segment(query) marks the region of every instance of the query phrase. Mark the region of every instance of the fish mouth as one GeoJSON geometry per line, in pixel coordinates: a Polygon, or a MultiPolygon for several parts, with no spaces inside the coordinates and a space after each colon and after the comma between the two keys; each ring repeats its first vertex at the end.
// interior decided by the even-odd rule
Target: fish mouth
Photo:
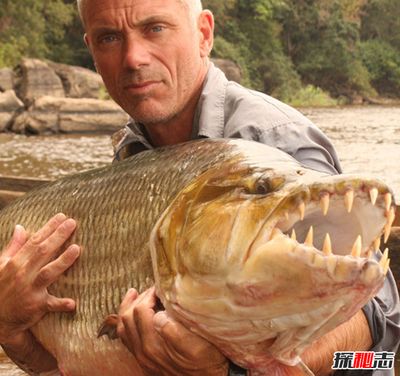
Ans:
{"type": "MultiPolygon", "coordinates": [[[[256,237],[250,250],[248,256],[251,256],[255,249],[278,236],[283,236],[291,239],[299,247],[303,250],[309,250],[312,254],[314,259],[319,256],[326,258],[333,256],[349,256],[360,259],[374,259],[374,253],[380,249],[382,236],[385,244],[387,242],[395,217],[395,211],[392,194],[386,186],[374,180],[368,181],[356,179],[352,181],[336,179],[336,182],[326,185],[319,183],[295,191],[285,197],[276,208],[256,237]]],[[[379,262],[385,275],[388,271],[390,260],[388,256],[389,249],[385,249],[384,254],[379,262]]]]}

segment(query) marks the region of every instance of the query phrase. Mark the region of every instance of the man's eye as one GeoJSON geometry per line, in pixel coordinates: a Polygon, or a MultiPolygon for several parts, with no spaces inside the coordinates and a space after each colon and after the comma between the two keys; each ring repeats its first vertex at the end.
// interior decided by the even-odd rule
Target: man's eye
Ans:
{"type": "Polygon", "coordinates": [[[103,44],[106,44],[114,42],[118,40],[117,36],[114,34],[109,34],[101,36],[98,39],[99,42],[103,44]]]}
{"type": "Polygon", "coordinates": [[[164,26],[158,25],[151,27],[151,32],[156,33],[158,33],[164,30],[164,26]]]}

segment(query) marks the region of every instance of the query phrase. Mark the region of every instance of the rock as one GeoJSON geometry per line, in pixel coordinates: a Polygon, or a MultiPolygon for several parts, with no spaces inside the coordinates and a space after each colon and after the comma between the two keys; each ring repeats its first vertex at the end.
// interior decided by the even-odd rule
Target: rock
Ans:
{"type": "Polygon", "coordinates": [[[72,98],[63,98],[45,96],[36,99],[27,112],[18,117],[15,121],[12,130],[19,133],[24,132],[37,134],[62,132],[65,133],[109,133],[119,129],[128,121],[128,115],[116,104],[112,101],[87,98],[80,99],[72,98]]]}
{"type": "Polygon", "coordinates": [[[61,132],[70,133],[94,132],[99,133],[111,133],[118,130],[127,123],[129,116],[114,102],[109,100],[83,99],[73,99],[64,102],[60,109],[60,119],[59,128],[61,132]]]}
{"type": "Polygon", "coordinates": [[[64,89],[66,97],[77,98],[93,98],[98,99],[101,91],[104,87],[102,79],[100,75],[88,69],[81,67],[62,64],[52,62],[48,62],[48,64],[61,79],[64,89]]]}
{"type": "Polygon", "coordinates": [[[26,58],[21,61],[19,68],[21,74],[18,93],[20,98],[23,100],[25,104],[31,104],[34,100],[43,96],[61,97],[65,97],[64,89],[60,78],[46,62],[36,59],[30,59],[26,58]]]}
{"type": "Polygon", "coordinates": [[[0,91],[4,91],[11,90],[14,88],[14,72],[9,68],[4,68],[0,69],[0,91]]]}
{"type": "Polygon", "coordinates": [[[8,90],[3,93],[0,93],[0,132],[7,130],[10,126],[14,117],[15,117],[18,111],[24,108],[24,104],[18,98],[13,90],[8,90]]]}
{"type": "Polygon", "coordinates": [[[12,90],[8,90],[3,93],[0,93],[0,112],[12,112],[20,109],[24,107],[24,105],[22,101],[17,97],[15,92],[12,90]]]}
{"type": "Polygon", "coordinates": [[[240,68],[237,64],[230,60],[217,58],[213,58],[212,61],[217,67],[223,71],[228,79],[240,83],[242,78],[242,73],[240,68]]]}
{"type": "Polygon", "coordinates": [[[58,125],[59,117],[57,112],[35,111],[29,108],[29,111],[24,112],[15,119],[11,128],[13,132],[18,133],[43,134],[54,133],[58,133],[58,125]]]}

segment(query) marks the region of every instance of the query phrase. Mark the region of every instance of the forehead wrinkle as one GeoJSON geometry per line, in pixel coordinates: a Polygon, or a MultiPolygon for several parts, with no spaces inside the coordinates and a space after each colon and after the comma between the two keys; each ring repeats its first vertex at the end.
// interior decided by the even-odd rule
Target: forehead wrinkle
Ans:
{"type": "Polygon", "coordinates": [[[165,12],[159,11],[159,13],[154,14],[154,12],[146,10],[142,11],[133,18],[132,14],[132,5],[118,7],[117,10],[122,10],[122,13],[117,11],[117,17],[109,17],[109,14],[113,12],[116,8],[111,7],[103,9],[100,14],[96,13],[93,17],[91,24],[92,24],[92,29],[101,29],[103,28],[122,29],[124,24],[132,28],[159,22],[171,25],[176,25],[179,20],[175,12],[165,12]]]}

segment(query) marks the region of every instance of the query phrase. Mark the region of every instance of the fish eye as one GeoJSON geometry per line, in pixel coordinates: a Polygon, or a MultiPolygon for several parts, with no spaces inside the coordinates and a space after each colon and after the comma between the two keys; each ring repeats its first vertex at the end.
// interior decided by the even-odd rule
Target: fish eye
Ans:
{"type": "Polygon", "coordinates": [[[278,190],[284,185],[285,181],[286,180],[282,177],[270,177],[266,178],[262,178],[257,181],[254,186],[252,192],[254,194],[265,195],[269,193],[271,193],[278,190]]]}
{"type": "Polygon", "coordinates": [[[264,180],[264,179],[258,181],[255,186],[255,193],[257,194],[264,195],[270,192],[271,190],[270,184],[269,180],[264,180]]]}

